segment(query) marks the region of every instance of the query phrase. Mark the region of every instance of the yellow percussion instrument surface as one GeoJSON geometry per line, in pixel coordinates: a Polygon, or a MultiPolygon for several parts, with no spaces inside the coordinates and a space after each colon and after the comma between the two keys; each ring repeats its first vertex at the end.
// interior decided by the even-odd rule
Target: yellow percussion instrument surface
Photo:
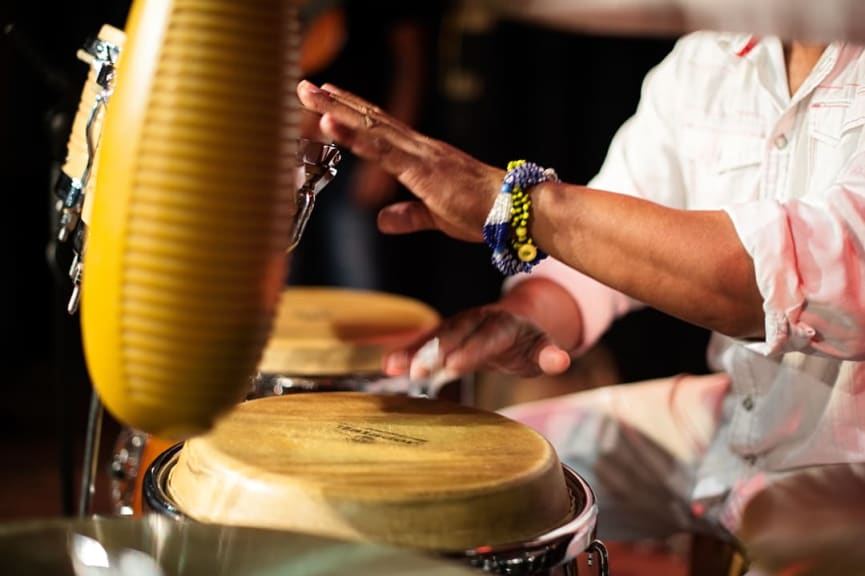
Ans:
{"type": "Polygon", "coordinates": [[[103,122],[81,293],[82,337],[89,375],[106,409],[122,424],[166,438],[182,439],[205,431],[244,396],[268,338],[285,275],[285,256],[297,213],[297,136],[299,132],[297,98],[285,97],[298,83],[299,1],[259,0],[250,3],[231,0],[134,0],[130,11],[114,89],[103,122]]]}
{"type": "Polygon", "coordinates": [[[428,305],[410,298],[384,293],[349,289],[314,287],[292,287],[283,291],[272,333],[259,366],[259,372],[303,376],[324,376],[381,373],[382,354],[389,348],[408,343],[423,332],[435,326],[440,320],[438,313],[428,305]]]}
{"type": "Polygon", "coordinates": [[[497,414],[439,400],[348,392],[331,392],[270,397],[242,403],[205,435],[187,440],[168,476],[166,490],[180,512],[201,522],[291,530],[353,540],[364,540],[439,551],[460,550],[524,541],[562,524],[569,515],[570,500],[561,464],[549,443],[530,428],[497,414]]]}

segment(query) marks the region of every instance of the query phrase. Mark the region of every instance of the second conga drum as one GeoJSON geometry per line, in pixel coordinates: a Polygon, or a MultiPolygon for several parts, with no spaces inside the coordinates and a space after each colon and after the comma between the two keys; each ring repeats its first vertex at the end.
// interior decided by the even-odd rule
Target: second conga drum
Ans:
{"type": "Polygon", "coordinates": [[[439,323],[440,317],[433,308],[415,299],[387,293],[343,288],[311,287],[291,287],[283,291],[274,328],[260,363],[255,396],[261,396],[306,390],[324,391],[333,390],[364,390],[372,383],[382,378],[382,357],[385,351],[410,342],[439,323]]]}
{"type": "Polygon", "coordinates": [[[281,529],[420,549],[457,558],[496,573],[546,574],[552,567],[572,564],[576,555],[593,546],[597,509],[590,489],[578,476],[561,464],[549,442],[529,428],[502,416],[447,401],[356,392],[336,392],[324,394],[305,393],[251,400],[240,405],[210,432],[169,449],[156,459],[145,477],[144,493],[147,506],[155,511],[208,523],[281,529]]]}

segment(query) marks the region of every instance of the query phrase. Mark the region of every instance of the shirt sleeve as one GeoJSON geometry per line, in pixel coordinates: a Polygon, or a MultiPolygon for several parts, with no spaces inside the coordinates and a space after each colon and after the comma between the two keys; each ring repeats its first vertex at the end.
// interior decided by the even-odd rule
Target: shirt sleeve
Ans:
{"type": "Polygon", "coordinates": [[[639,197],[669,207],[683,209],[687,208],[687,194],[677,142],[677,118],[681,108],[678,101],[681,95],[675,88],[686,84],[687,67],[685,61],[693,45],[700,42],[700,34],[692,34],[678,41],[670,54],[647,74],[642,85],[640,100],[636,112],[619,128],[610,144],[603,164],[598,174],[588,183],[588,187],[639,197]]]}
{"type": "Polygon", "coordinates": [[[822,354],[842,359],[865,360],[865,131],[857,150],[830,189],[818,200],[807,199],[784,202],[769,200],[733,205],[725,208],[754,264],[758,286],[764,300],[765,322],[765,341],[747,344],[752,349],[766,355],[795,351],[822,354]]]}

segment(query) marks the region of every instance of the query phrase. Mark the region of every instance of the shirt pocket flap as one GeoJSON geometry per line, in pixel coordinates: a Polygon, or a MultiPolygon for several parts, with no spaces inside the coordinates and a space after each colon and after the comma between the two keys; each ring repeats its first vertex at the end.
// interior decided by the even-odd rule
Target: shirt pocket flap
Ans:
{"type": "Polygon", "coordinates": [[[744,125],[724,119],[704,124],[691,123],[684,126],[680,137],[683,157],[702,165],[719,173],[759,164],[763,160],[765,140],[751,125],[744,125]]]}
{"type": "Polygon", "coordinates": [[[865,86],[857,88],[855,95],[842,124],[842,130],[846,132],[860,127],[865,125],[865,86]]]}
{"type": "Polygon", "coordinates": [[[719,149],[716,169],[720,173],[759,164],[763,161],[765,143],[763,138],[751,135],[739,134],[725,136],[724,145],[719,149]]]}
{"type": "Polygon", "coordinates": [[[846,133],[861,127],[865,122],[865,87],[850,86],[845,90],[839,90],[835,93],[823,94],[817,92],[810,105],[809,122],[809,134],[814,138],[835,147],[846,133]]]}

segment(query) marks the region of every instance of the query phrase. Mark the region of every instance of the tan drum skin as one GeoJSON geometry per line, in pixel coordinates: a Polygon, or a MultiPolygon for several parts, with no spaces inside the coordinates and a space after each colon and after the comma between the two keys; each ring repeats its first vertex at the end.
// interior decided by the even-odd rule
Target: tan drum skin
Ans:
{"type": "Polygon", "coordinates": [[[259,366],[260,373],[281,374],[293,376],[330,376],[370,374],[380,373],[383,353],[389,348],[408,343],[440,322],[440,317],[434,309],[420,301],[393,294],[352,289],[321,287],[289,287],[283,291],[273,329],[259,366]]]}
{"type": "Polygon", "coordinates": [[[243,402],[207,434],[187,440],[167,474],[166,491],[182,514],[202,522],[299,531],[352,540],[365,540],[438,551],[460,550],[524,541],[562,524],[572,511],[563,468],[550,444],[530,428],[497,414],[439,400],[353,392],[292,394],[243,402]]]}

